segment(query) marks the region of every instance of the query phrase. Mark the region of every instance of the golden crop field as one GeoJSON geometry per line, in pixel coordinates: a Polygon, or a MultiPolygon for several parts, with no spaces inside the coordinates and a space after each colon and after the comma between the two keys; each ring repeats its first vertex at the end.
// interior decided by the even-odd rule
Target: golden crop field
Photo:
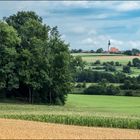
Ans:
{"type": "Polygon", "coordinates": [[[52,124],[39,122],[25,121],[20,120],[4,119],[0,119],[0,139],[121,139],[140,139],[140,130],[122,129],[103,128],[93,127],[73,126],[58,124],[52,124]]]}

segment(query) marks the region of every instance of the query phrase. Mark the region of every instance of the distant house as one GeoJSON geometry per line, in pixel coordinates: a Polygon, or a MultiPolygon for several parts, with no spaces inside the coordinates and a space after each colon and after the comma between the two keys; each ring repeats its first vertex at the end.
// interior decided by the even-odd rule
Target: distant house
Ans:
{"type": "Polygon", "coordinates": [[[120,50],[114,47],[111,47],[109,51],[111,53],[118,53],[119,51],[120,50]]]}

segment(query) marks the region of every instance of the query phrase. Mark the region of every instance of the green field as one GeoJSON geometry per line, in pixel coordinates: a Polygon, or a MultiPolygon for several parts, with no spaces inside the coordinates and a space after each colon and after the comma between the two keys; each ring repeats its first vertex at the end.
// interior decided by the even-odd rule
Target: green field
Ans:
{"type": "Polygon", "coordinates": [[[98,54],[94,53],[72,53],[73,56],[81,56],[84,62],[85,61],[89,63],[97,61],[95,60],[100,60],[102,62],[114,61],[115,62],[117,61],[121,63],[122,64],[126,65],[130,60],[131,62],[133,58],[140,58],[140,56],[128,56],[120,54],[104,54],[96,53],[98,54]]]}
{"type": "MultiPolygon", "coordinates": [[[[87,62],[85,68],[88,69],[94,67],[92,66],[91,65],[91,64],[98,60],[100,60],[101,63],[106,62],[112,62],[110,61],[118,62],[123,65],[127,65],[129,61],[133,62],[131,61],[135,58],[140,58],[140,56],[128,56],[120,54],[110,54],[100,53],[102,54],[98,53],[72,53],[73,56],[81,56],[83,61],[87,62]]],[[[140,74],[140,69],[139,69],[135,67],[131,67],[132,72],[130,74],[126,74],[126,75],[133,77],[139,76],[140,74]]],[[[123,68],[123,66],[116,66],[117,71],[122,72],[123,68]]],[[[99,69],[101,70],[97,70],[100,71],[106,71],[103,69],[99,69]]],[[[102,65],[98,65],[99,68],[101,66],[102,68],[102,65]]],[[[97,71],[96,68],[95,71],[97,71]]],[[[95,67],[97,66],[93,66],[95,67]]]]}
{"type": "Polygon", "coordinates": [[[122,64],[126,65],[129,61],[132,61],[132,59],[137,58],[139,58],[139,56],[115,56],[111,55],[113,56],[85,56],[87,57],[83,56],[85,57],[82,56],[83,61],[90,62],[94,62],[98,60],[102,61],[100,62],[105,62],[112,61],[117,62],[117,61],[122,64]]]}
{"type": "Polygon", "coordinates": [[[138,97],[133,97],[111,96],[105,96],[83,95],[78,95],[68,94],[68,99],[65,106],[57,106],[37,105],[33,105],[17,103],[0,103],[0,117],[3,118],[11,118],[22,119],[39,121],[48,122],[60,123],[71,124],[79,125],[96,126],[114,127],[127,128],[135,128],[139,129],[140,127],[140,98],[138,97]]]}

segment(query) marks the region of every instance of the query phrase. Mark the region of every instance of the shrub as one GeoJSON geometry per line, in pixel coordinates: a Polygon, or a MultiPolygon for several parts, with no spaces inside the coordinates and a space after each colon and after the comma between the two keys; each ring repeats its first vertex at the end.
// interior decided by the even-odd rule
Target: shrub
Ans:
{"type": "Polygon", "coordinates": [[[82,88],[83,87],[82,84],[78,83],[76,86],[76,88],[82,88]]]}
{"type": "Polygon", "coordinates": [[[111,71],[112,72],[116,71],[116,70],[115,66],[113,66],[109,64],[105,66],[105,70],[107,71],[111,71]]]}
{"type": "Polygon", "coordinates": [[[114,65],[118,66],[122,66],[121,65],[118,61],[114,63],[116,64],[114,65]]]}
{"type": "Polygon", "coordinates": [[[125,94],[123,95],[128,96],[133,96],[133,92],[131,91],[125,91],[125,94]]]}
{"type": "Polygon", "coordinates": [[[131,71],[130,66],[123,66],[123,72],[126,73],[131,73],[131,71]]]}
{"type": "Polygon", "coordinates": [[[98,95],[115,95],[120,93],[120,91],[119,87],[115,87],[114,85],[107,85],[100,84],[96,85],[93,85],[84,90],[84,93],[86,94],[90,94],[93,95],[91,94],[98,95]]]}
{"type": "Polygon", "coordinates": [[[93,63],[96,65],[97,65],[101,64],[100,60],[97,60],[93,63]]]}
{"type": "Polygon", "coordinates": [[[133,64],[134,67],[139,67],[140,65],[140,59],[136,58],[135,58],[132,60],[133,64]]]}

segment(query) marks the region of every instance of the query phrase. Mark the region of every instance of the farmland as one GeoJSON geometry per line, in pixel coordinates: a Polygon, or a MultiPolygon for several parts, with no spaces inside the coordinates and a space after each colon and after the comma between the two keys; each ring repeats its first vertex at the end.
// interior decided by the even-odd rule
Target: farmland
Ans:
{"type": "Polygon", "coordinates": [[[139,130],[125,129],[118,129],[108,128],[90,127],[71,126],[73,125],[70,126],[61,124],[54,124],[38,122],[28,121],[19,120],[5,119],[0,119],[0,139],[121,139],[139,139],[140,137],[140,135],[139,130]]]}
{"type": "MultiPolygon", "coordinates": [[[[106,71],[103,68],[103,63],[110,62],[114,62],[114,65],[117,61],[121,66],[116,66],[113,68],[115,68],[117,72],[122,72],[123,70],[123,66],[126,66],[130,61],[132,64],[132,60],[135,58],[138,58],[139,60],[140,56],[129,56],[121,54],[116,54],[100,53],[72,53],[72,56],[80,56],[84,62],[86,62],[85,68],[88,69],[90,68],[94,70],[95,68],[95,71],[106,71]],[[100,61],[100,64],[95,65],[96,61],[100,61]],[[102,68],[97,70],[96,67],[100,68],[102,68]]],[[[140,70],[138,68],[131,66],[131,73],[127,74],[128,73],[124,73],[128,76],[135,77],[140,75],[140,70]]]]}
{"type": "Polygon", "coordinates": [[[98,60],[100,60],[102,62],[115,61],[115,62],[117,61],[121,63],[122,64],[127,64],[130,60],[131,62],[133,58],[140,58],[139,56],[128,56],[120,54],[100,54],[96,53],[98,54],[86,53],[74,53],[71,55],[76,56],[81,56],[83,60],[84,61],[85,61],[89,63],[94,62],[98,60]]]}
{"type": "Polygon", "coordinates": [[[67,124],[90,126],[98,126],[111,127],[128,128],[139,129],[140,127],[140,98],[136,97],[131,97],[109,96],[104,96],[82,95],[75,95],[69,94],[68,97],[67,101],[65,106],[55,106],[37,105],[33,105],[17,103],[0,103],[0,117],[3,118],[12,118],[17,119],[32,120],[46,122],[60,123],[67,124]]]}

